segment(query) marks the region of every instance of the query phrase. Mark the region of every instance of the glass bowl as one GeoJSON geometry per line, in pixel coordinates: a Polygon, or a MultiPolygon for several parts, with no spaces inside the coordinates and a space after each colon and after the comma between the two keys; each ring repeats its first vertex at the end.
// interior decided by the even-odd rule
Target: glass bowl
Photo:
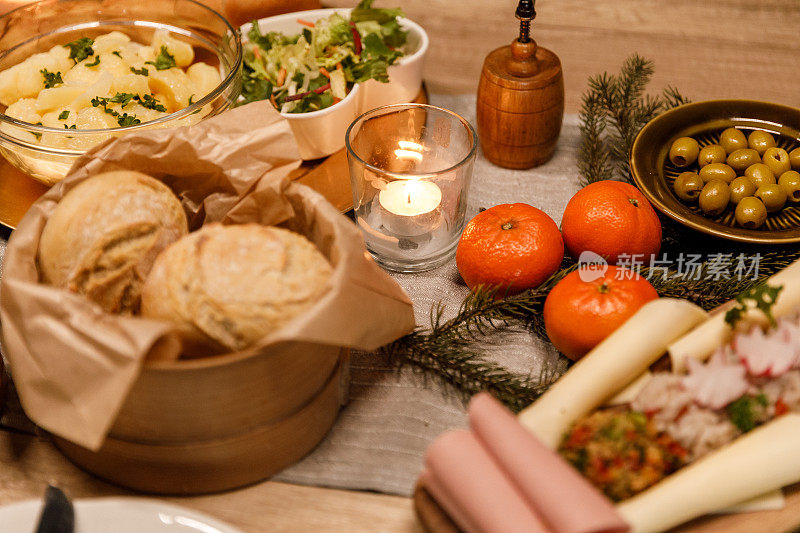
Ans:
{"type": "Polygon", "coordinates": [[[12,164],[35,179],[51,186],[63,178],[76,160],[92,147],[114,136],[150,128],[164,128],[187,125],[220,113],[233,105],[241,90],[242,47],[239,32],[222,16],[213,10],[193,0],[175,0],[154,2],[138,0],[44,0],[15,9],[0,18],[0,71],[22,62],[31,55],[85,36],[92,37],[116,30],[127,34],[136,42],[149,43],[156,29],[166,29],[175,37],[193,45],[196,60],[219,67],[222,83],[204,97],[185,108],[158,119],[131,126],[108,129],[65,130],[27,123],[4,115],[5,106],[0,106],[0,153],[12,164]],[[54,142],[49,146],[30,141],[32,135],[40,139],[45,134],[54,142]],[[81,148],[63,148],[68,139],[81,148]]]}

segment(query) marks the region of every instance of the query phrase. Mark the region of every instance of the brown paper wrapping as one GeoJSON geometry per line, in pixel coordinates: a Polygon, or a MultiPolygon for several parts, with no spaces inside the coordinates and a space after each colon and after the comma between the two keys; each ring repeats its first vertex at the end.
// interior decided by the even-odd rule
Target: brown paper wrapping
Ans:
{"type": "Polygon", "coordinates": [[[180,197],[193,231],[206,222],[279,224],[309,237],[334,266],[330,290],[311,310],[247,350],[254,354],[277,342],[290,340],[372,350],[414,329],[412,303],[402,289],[367,255],[359,229],[312,189],[288,181],[288,173],[301,163],[289,125],[268,103],[259,102],[233,110],[190,127],[147,131],[108,141],[77,161],[70,175],[36,202],[20,223],[8,243],[0,292],[0,308],[4,345],[22,405],[30,418],[44,429],[94,451],[100,447],[145,360],[178,359],[180,346],[166,322],[107,314],[85,297],[39,283],[36,259],[39,239],[46,221],[63,195],[92,174],[121,169],[137,170],[162,180],[180,197]]]}

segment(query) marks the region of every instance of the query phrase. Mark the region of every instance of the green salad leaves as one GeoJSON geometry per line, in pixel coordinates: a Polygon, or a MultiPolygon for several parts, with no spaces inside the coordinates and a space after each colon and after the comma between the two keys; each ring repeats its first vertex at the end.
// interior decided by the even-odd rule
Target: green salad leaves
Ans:
{"type": "Polygon", "coordinates": [[[327,108],[346,97],[353,85],[372,79],[385,83],[389,81],[387,69],[404,55],[403,47],[407,40],[407,33],[396,20],[404,15],[401,9],[372,8],[373,0],[362,0],[347,19],[336,12],[327,18],[311,22],[299,18],[298,23],[305,26],[302,32],[291,37],[277,32],[262,33],[257,23],[253,23],[247,34],[249,42],[246,47],[243,74],[242,103],[268,99],[282,112],[301,113],[327,108]]]}

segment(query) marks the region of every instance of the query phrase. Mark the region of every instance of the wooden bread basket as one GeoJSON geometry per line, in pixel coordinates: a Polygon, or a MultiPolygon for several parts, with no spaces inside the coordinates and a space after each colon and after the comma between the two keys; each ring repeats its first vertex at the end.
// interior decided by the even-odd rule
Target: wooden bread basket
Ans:
{"type": "Polygon", "coordinates": [[[126,401],[102,448],[94,452],[59,437],[53,437],[57,447],[77,465],[102,478],[123,486],[150,493],[184,495],[222,491],[261,481],[297,461],[314,448],[330,429],[346,396],[349,350],[305,343],[284,343],[266,351],[243,357],[239,354],[166,364],[158,363],[146,365],[126,401]]]}

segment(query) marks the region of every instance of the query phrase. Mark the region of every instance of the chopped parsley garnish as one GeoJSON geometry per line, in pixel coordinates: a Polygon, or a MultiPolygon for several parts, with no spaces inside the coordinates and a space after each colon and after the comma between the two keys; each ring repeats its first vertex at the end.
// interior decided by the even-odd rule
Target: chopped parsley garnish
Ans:
{"type": "Polygon", "coordinates": [[[193,100],[195,95],[193,94],[189,97],[188,101],[188,105],[192,105],[194,103],[193,100]]]}
{"type": "Polygon", "coordinates": [[[105,113],[112,115],[117,119],[118,124],[122,127],[130,126],[140,124],[141,120],[137,118],[134,114],[125,113],[121,114],[115,110],[108,107],[108,103],[121,103],[122,107],[134,99],[139,100],[138,96],[131,93],[117,93],[113,98],[97,97],[90,100],[93,107],[102,107],[105,113]]]}
{"type": "Polygon", "coordinates": [[[60,72],[53,73],[45,69],[41,69],[40,72],[43,75],[45,88],[52,88],[63,83],[62,77],[60,72]]]}
{"type": "Polygon", "coordinates": [[[135,117],[135,115],[128,115],[126,112],[121,115],[117,115],[118,124],[122,127],[130,126],[140,124],[141,120],[135,117]]]}
{"type": "Polygon", "coordinates": [[[63,45],[63,46],[70,49],[70,58],[73,59],[76,64],[81,61],[82,61],[90,56],[94,55],[94,51],[92,47],[94,40],[88,37],[84,37],[63,45]]]}
{"type": "MultiPolygon", "coordinates": [[[[142,96],[136,95],[135,98],[143,107],[157,111],[163,112],[167,111],[166,107],[160,103],[152,94],[146,94],[142,96]]],[[[191,104],[191,98],[190,96],[189,104],[191,104]]]]}
{"type": "MultiPolygon", "coordinates": [[[[42,134],[37,132],[31,132],[37,140],[40,140],[42,136],[42,134]]],[[[44,125],[41,123],[43,122],[38,122],[34,124],[40,126],[44,125]]]]}
{"type": "Polygon", "coordinates": [[[733,328],[749,309],[754,308],[760,309],[768,319],[771,325],[775,326],[776,322],[772,312],[772,308],[783,286],[772,286],[765,283],[756,286],[740,294],[735,298],[737,305],[730,309],[725,314],[725,321],[733,328]]]}
{"type": "Polygon", "coordinates": [[[69,110],[65,110],[61,112],[58,117],[58,120],[66,120],[69,116],[70,112],[69,110]]]}
{"type": "Polygon", "coordinates": [[[166,70],[176,66],[174,56],[169,53],[165,45],[161,45],[159,54],[154,61],[146,61],[145,64],[152,64],[158,70],[166,70]]]}
{"type": "Polygon", "coordinates": [[[74,124],[69,126],[65,124],[64,123],[64,128],[67,129],[76,129],[76,125],[74,124]]]}
{"type": "Polygon", "coordinates": [[[119,103],[124,108],[132,99],[136,99],[139,97],[135,94],[131,93],[121,93],[117,92],[111,99],[107,100],[112,103],[119,103]]]}
{"type": "Polygon", "coordinates": [[[141,69],[137,69],[134,67],[130,67],[130,71],[136,74],[145,76],[149,76],[149,73],[147,68],[143,67],[141,69]]]}
{"type": "Polygon", "coordinates": [[[733,402],[728,406],[727,411],[731,422],[744,433],[752,430],[758,425],[759,415],[768,404],[768,399],[763,393],[756,396],[746,395],[733,402]]]}
{"type": "Polygon", "coordinates": [[[121,58],[122,58],[120,51],[116,50],[112,52],[112,54],[117,56],[121,58]]]}
{"type": "Polygon", "coordinates": [[[100,56],[98,55],[93,62],[89,63],[90,62],[85,63],[85,66],[88,67],[93,67],[99,65],[100,61],[100,56]]]}

